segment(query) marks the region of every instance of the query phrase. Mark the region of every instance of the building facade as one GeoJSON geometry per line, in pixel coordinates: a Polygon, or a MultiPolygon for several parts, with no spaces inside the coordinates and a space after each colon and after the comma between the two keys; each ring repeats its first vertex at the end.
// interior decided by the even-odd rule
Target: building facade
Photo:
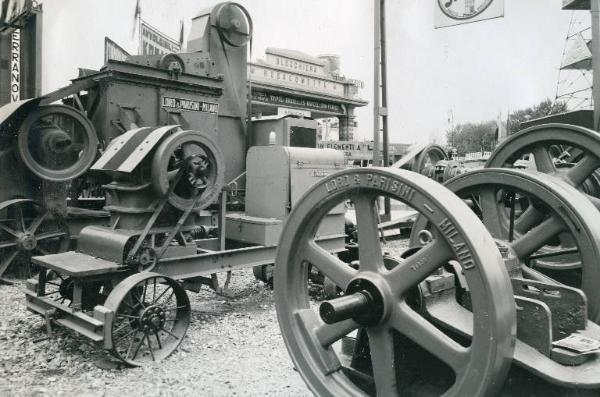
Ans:
{"type": "Polygon", "coordinates": [[[360,81],[342,76],[339,71],[339,55],[326,55],[314,57],[295,50],[267,48],[264,58],[250,63],[248,70],[251,86],[252,112],[253,116],[260,116],[294,114],[319,120],[324,118],[328,126],[335,126],[340,141],[353,140],[356,123],[354,112],[355,107],[365,106],[368,102],[358,97],[358,90],[365,85],[360,81]],[[337,117],[337,123],[330,120],[337,117]]]}

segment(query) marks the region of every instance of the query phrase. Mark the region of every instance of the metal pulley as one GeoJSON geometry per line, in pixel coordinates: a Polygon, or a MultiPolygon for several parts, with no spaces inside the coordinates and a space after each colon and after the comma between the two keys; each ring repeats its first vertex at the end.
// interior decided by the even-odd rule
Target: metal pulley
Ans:
{"type": "Polygon", "coordinates": [[[513,355],[515,324],[515,307],[508,275],[495,242],[478,219],[463,202],[435,181],[410,171],[385,168],[348,169],[331,175],[312,187],[295,206],[286,222],[278,247],[274,277],[275,300],[279,323],[287,348],[298,370],[310,389],[318,396],[363,395],[373,394],[394,396],[406,388],[416,388],[414,395],[428,394],[452,396],[493,395],[502,384],[513,355]],[[451,261],[455,261],[462,270],[473,297],[472,312],[462,308],[463,318],[471,322],[473,336],[468,347],[459,344],[441,327],[423,317],[411,302],[410,295],[422,281],[451,261]],[[387,266],[380,242],[375,202],[379,196],[385,196],[411,206],[431,222],[439,232],[423,248],[391,266],[387,266]],[[320,222],[331,209],[349,199],[355,204],[359,250],[359,268],[355,269],[320,247],[315,238],[320,222]],[[403,365],[410,365],[398,337],[410,340],[452,371],[452,382],[439,390],[421,390],[423,383],[407,385],[400,383],[408,379],[399,372],[403,365]],[[308,266],[313,266],[345,293],[343,297],[329,301],[318,310],[311,303],[307,274],[308,266]],[[364,366],[355,366],[340,356],[339,344],[356,329],[367,336],[368,359],[364,366]]]}
{"type": "Polygon", "coordinates": [[[20,126],[17,142],[18,150],[22,160],[32,173],[45,180],[57,182],[69,181],[81,175],[89,169],[97,155],[98,141],[95,130],[89,119],[81,112],[71,107],[63,105],[47,105],[38,107],[29,114],[20,126]]]}
{"type": "Polygon", "coordinates": [[[222,40],[229,45],[235,47],[241,47],[245,45],[251,40],[253,32],[252,20],[247,10],[241,4],[230,2],[226,2],[218,5],[214,8],[211,18],[222,40]]]}
{"type": "Polygon", "coordinates": [[[195,202],[194,210],[205,208],[216,201],[223,186],[225,173],[224,166],[224,157],[216,142],[209,136],[197,131],[188,130],[176,132],[164,139],[155,152],[152,160],[151,171],[153,189],[157,195],[162,196],[169,195],[168,200],[171,205],[180,210],[185,210],[195,202]],[[182,175],[178,175],[182,167],[186,167],[182,175]],[[171,184],[176,182],[176,186],[170,191],[171,184]],[[196,198],[198,190],[201,198],[196,198]]]}

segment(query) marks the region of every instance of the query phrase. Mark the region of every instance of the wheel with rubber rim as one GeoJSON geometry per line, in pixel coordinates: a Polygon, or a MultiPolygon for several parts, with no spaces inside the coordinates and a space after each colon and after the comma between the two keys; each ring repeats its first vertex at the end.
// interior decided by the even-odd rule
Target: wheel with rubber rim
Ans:
{"type": "Polygon", "coordinates": [[[345,170],[329,176],[312,187],[295,206],[286,223],[278,247],[275,270],[275,302],[281,332],[294,364],[313,393],[320,396],[368,395],[370,390],[362,388],[347,374],[358,371],[341,362],[336,344],[358,328],[364,328],[368,335],[372,366],[359,376],[371,380],[378,396],[399,395],[402,377],[394,370],[403,357],[395,351],[398,336],[407,337],[453,371],[455,381],[439,394],[450,396],[492,395],[502,384],[511,361],[515,338],[515,308],[508,276],[495,242],[478,219],[466,205],[441,185],[421,175],[409,171],[378,168],[345,170]],[[460,256],[468,285],[473,295],[473,336],[467,346],[460,344],[447,333],[421,315],[407,303],[406,296],[424,279],[449,261],[460,256]],[[426,246],[389,270],[385,266],[379,237],[375,201],[378,196],[388,196],[411,206],[444,232],[426,246]],[[357,222],[360,266],[355,270],[315,243],[315,236],[322,219],[332,208],[349,199],[355,203],[357,222]],[[360,312],[348,311],[349,318],[328,324],[311,304],[306,273],[311,264],[345,292],[343,299],[350,299],[365,288],[373,298],[360,312]]]}

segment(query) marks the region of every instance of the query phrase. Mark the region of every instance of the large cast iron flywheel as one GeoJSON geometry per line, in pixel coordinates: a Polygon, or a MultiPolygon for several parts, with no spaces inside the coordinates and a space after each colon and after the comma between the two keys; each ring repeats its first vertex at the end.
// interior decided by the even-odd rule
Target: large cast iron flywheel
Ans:
{"type": "MultiPolygon", "coordinates": [[[[598,211],[582,193],[560,179],[541,173],[512,169],[487,168],[461,175],[447,182],[445,186],[469,203],[493,237],[504,242],[522,263],[541,270],[560,281],[582,289],[586,293],[588,300],[588,314],[591,321],[600,322],[600,290],[598,286],[600,279],[600,225],[597,221],[599,217],[598,211]]],[[[416,237],[420,230],[427,229],[427,221],[421,218],[415,222],[412,237],[412,245],[416,245],[416,237]]]]}
{"type": "Polygon", "coordinates": [[[514,168],[517,161],[527,158],[530,167],[540,172],[554,175],[586,193],[596,206],[600,208],[600,174],[596,171],[600,166],[600,133],[583,127],[564,124],[547,124],[528,128],[513,135],[497,146],[486,163],[485,168],[499,167],[514,168]]]}
{"type": "Polygon", "coordinates": [[[450,369],[454,380],[441,394],[452,396],[480,396],[493,394],[502,384],[512,356],[515,333],[515,308],[508,276],[495,242],[478,219],[463,202],[441,185],[423,176],[409,171],[378,168],[344,170],[325,178],[308,191],[296,205],[285,225],[278,247],[274,277],[276,306],[280,327],[287,347],[296,367],[312,391],[318,396],[346,396],[369,395],[369,389],[360,386],[349,372],[371,381],[378,396],[399,395],[402,375],[396,371],[404,356],[395,351],[397,337],[408,338],[450,369]],[[421,281],[446,263],[459,258],[469,287],[474,297],[472,313],[466,312],[473,325],[473,338],[466,346],[422,316],[408,303],[407,297],[421,281]],[[386,196],[410,205],[436,226],[440,233],[426,246],[390,270],[385,267],[378,231],[375,201],[378,196],[386,196]],[[320,247],[315,241],[315,236],[322,219],[333,207],[347,200],[353,200],[357,218],[360,267],[355,269],[320,247]],[[339,340],[359,327],[368,334],[371,365],[362,372],[348,367],[337,354],[339,340]],[[318,310],[310,305],[306,274],[309,265],[314,266],[346,293],[343,297],[323,303],[318,310]]]}
{"type": "Polygon", "coordinates": [[[95,129],[89,119],[81,112],[74,108],[63,105],[48,105],[39,107],[30,113],[19,128],[18,141],[18,150],[22,160],[29,170],[42,179],[57,182],[69,181],[81,175],[89,169],[96,157],[98,146],[98,141],[95,129]]]}

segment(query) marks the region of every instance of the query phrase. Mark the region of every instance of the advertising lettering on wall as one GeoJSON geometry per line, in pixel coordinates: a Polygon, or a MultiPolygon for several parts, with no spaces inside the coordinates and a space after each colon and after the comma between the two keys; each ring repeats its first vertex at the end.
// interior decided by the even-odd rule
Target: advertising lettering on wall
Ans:
{"type": "Polygon", "coordinates": [[[181,49],[181,45],[178,41],[171,38],[150,25],[146,22],[142,20],[140,23],[140,38],[139,55],[160,55],[170,53],[178,53],[181,49]]]}
{"type": "Polygon", "coordinates": [[[252,91],[252,100],[254,101],[272,104],[278,104],[298,108],[302,108],[323,111],[342,115],[345,114],[345,110],[338,104],[312,100],[298,97],[274,94],[258,91],[252,91]]]}
{"type": "Polygon", "coordinates": [[[177,110],[190,111],[203,112],[216,114],[218,113],[219,103],[214,103],[201,101],[191,100],[180,98],[171,97],[163,96],[161,99],[161,107],[166,108],[177,110]]]}
{"type": "Polygon", "coordinates": [[[20,100],[20,87],[21,89],[20,80],[21,76],[20,59],[21,48],[20,35],[20,29],[15,29],[11,35],[11,51],[10,74],[10,101],[15,102],[20,100]]]}

